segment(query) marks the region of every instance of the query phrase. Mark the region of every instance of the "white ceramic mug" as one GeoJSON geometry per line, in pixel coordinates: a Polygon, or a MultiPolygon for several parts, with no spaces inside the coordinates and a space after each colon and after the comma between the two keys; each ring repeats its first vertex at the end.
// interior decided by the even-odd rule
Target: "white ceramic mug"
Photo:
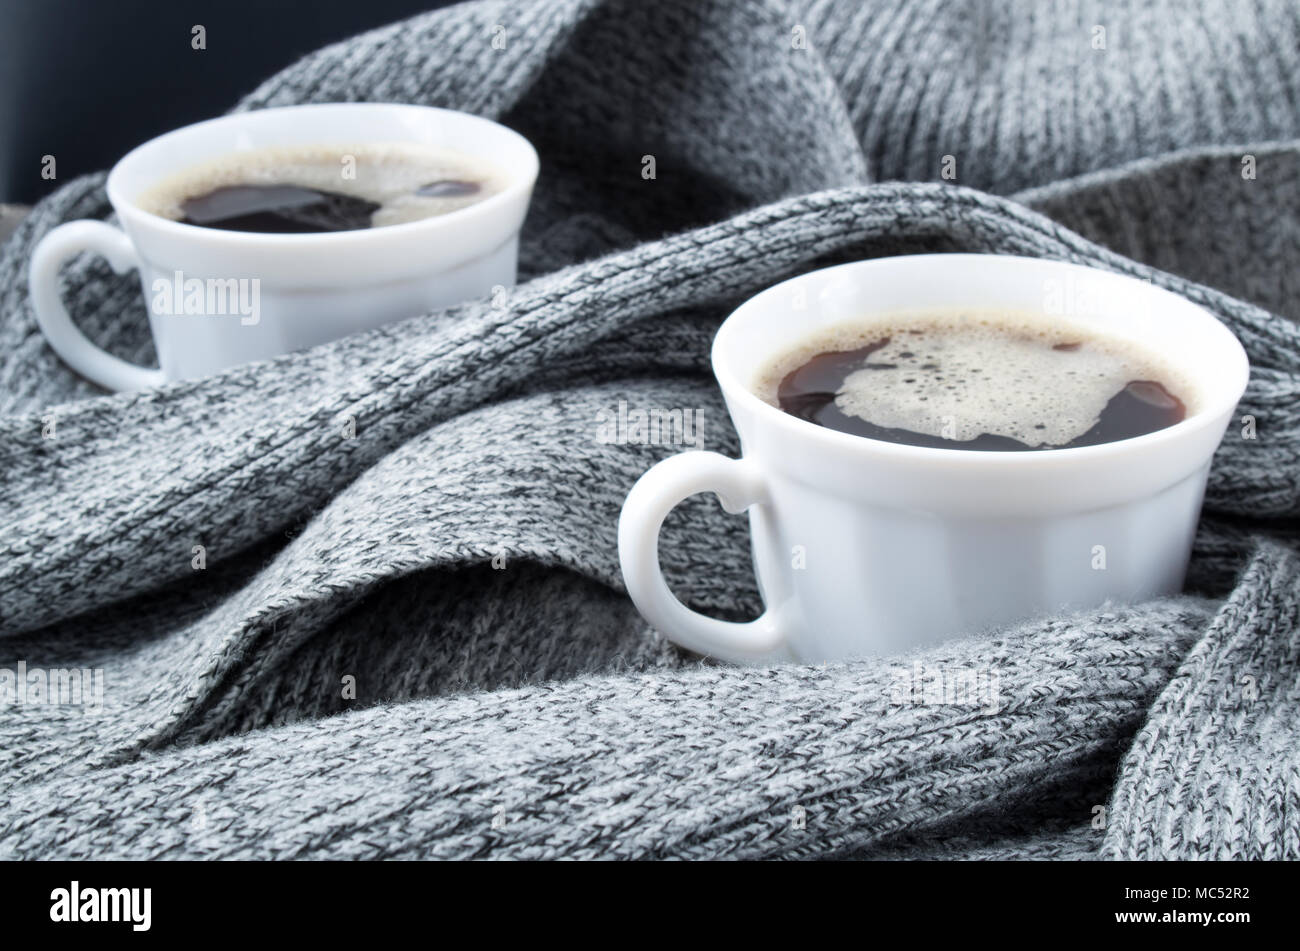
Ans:
{"type": "Polygon", "coordinates": [[[448,110],[403,104],[349,103],[285,107],[235,114],[178,129],[134,149],[112,169],[106,191],[123,229],[88,219],[53,228],[33,251],[29,273],[32,303],[39,325],[55,351],[76,371],[111,390],[136,390],[173,380],[200,377],[232,365],[267,358],[491,293],[495,287],[511,287],[515,280],[519,234],[538,172],[538,156],[526,138],[487,119],[448,110]],[[508,174],[508,187],[482,201],[444,215],[386,227],[332,233],[266,234],[205,228],[169,220],[142,210],[135,201],[153,185],[192,166],[241,151],[279,146],[383,143],[405,142],[448,147],[489,160],[508,174]],[[211,308],[219,313],[185,314],[150,306],[150,319],[160,365],[157,369],[133,365],[99,349],[72,323],[59,297],[58,271],[67,260],[84,250],[99,253],[119,272],[138,268],[147,304],[155,303],[159,287],[211,286],[225,296],[247,290],[244,305],[255,296],[257,308],[211,308]]]}
{"type": "Polygon", "coordinates": [[[945,254],[876,259],[812,272],[768,289],[743,304],[721,325],[712,350],[712,366],[741,440],[743,459],[694,450],[670,457],[643,474],[626,499],[618,530],[620,561],[629,594],[644,617],[671,640],[697,652],[740,663],[790,659],[807,662],[891,654],[1029,617],[1177,593],[1183,582],[1212,456],[1246,386],[1249,362],[1238,340],[1211,313],[1183,298],[1138,280],[1071,264],[1011,256],[945,254]],[[967,309],[1051,313],[1059,300],[1071,322],[1144,346],[1197,382],[1195,407],[1181,423],[1140,437],[1078,448],[1017,452],[922,448],[844,434],[788,415],[755,395],[754,380],[770,362],[822,329],[911,311],[967,309]],[[685,497],[714,491],[729,512],[749,511],[754,564],[766,611],[755,621],[733,624],[686,609],[672,594],[659,571],[658,534],[665,515],[685,497]]]}

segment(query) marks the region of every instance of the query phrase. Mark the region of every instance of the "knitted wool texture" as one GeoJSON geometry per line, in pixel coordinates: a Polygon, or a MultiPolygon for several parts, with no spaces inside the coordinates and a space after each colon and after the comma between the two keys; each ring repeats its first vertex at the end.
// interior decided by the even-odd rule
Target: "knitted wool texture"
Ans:
{"type": "MultiPolygon", "coordinates": [[[[1300,14],[1285,0],[1249,2],[970,5],[950,0],[810,4],[804,16],[779,4],[478,0],[331,45],[269,80],[238,108],[343,100],[415,102],[479,112],[518,128],[539,147],[543,169],[521,249],[521,283],[502,306],[477,301],[278,359],[142,394],[104,395],[61,365],[35,327],[24,271],[33,245],[60,221],[109,215],[101,175],[68,183],[34,209],[0,255],[0,668],[102,668],[104,709],[29,703],[0,705],[0,858],[667,857],[1300,857],[1300,561],[1295,554],[1300,498],[1300,246],[1300,14]],[[749,669],[701,662],[647,629],[621,591],[614,530],[622,499],[639,474],[674,447],[607,444],[596,438],[599,413],[629,406],[698,408],[707,449],[739,451],[706,362],[716,324],[742,299],[794,273],[852,259],[924,251],[1019,253],[1072,261],[1148,279],[1208,307],[1240,336],[1253,367],[1239,415],[1254,417],[1255,439],[1231,426],[1213,465],[1186,595],[967,634],[915,657],[749,669]],[[996,703],[917,703],[898,697],[899,679],[919,670],[996,674],[996,703]],[[641,177],[643,155],[656,156],[656,178],[641,177]]],[[[693,607],[736,619],[759,611],[743,521],[696,497],[665,523],[661,553],[673,589],[693,607]]],[[[138,282],[86,257],[66,268],[64,293],[81,328],[110,351],[140,362],[153,358],[138,282]]]]}

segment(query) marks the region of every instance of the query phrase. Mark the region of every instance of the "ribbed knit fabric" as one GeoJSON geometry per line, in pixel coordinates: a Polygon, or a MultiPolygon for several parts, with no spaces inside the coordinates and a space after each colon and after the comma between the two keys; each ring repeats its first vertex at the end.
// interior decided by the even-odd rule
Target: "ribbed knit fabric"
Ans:
{"type": "Polygon", "coordinates": [[[960,182],[1003,194],[1177,149],[1295,137],[1300,86],[1293,59],[1300,46],[1300,6],[1265,0],[1129,0],[992,3],[985,0],[919,0],[891,3],[812,0],[807,15],[827,65],[845,91],[850,114],[874,173],[881,179],[940,180],[944,155],[955,157],[960,182]]]}
{"type": "Polygon", "coordinates": [[[1147,722],[1125,758],[1124,769],[1112,803],[1116,820],[1107,829],[1104,854],[1112,858],[1291,859],[1300,854],[1300,748],[1295,741],[1300,721],[1300,589],[1295,552],[1272,547],[1253,563],[1235,592],[1149,712],[1147,722]]]}
{"type": "MultiPolygon", "coordinates": [[[[104,396],[62,366],[35,329],[24,272],[32,245],[62,220],[108,215],[100,175],[71,182],[32,210],[0,258],[0,668],[102,668],[104,708],[0,703],[0,857],[790,857],[1300,857],[1297,754],[1300,471],[1300,333],[1293,322],[1300,190],[1294,11],[1284,3],[1128,6],[1088,15],[1107,27],[1107,50],[1091,50],[1091,26],[1026,1],[977,23],[978,3],[815,4],[805,19],[774,3],[474,2],[366,34],[316,53],[265,83],[240,108],[346,99],[418,102],[479,111],[518,128],[537,144],[544,165],[520,253],[523,281],[503,305],[477,301],[265,363],[136,395],[104,396]],[[778,280],[829,263],[888,254],[954,250],[1034,254],[1146,277],[1211,309],[1242,338],[1254,370],[1238,414],[1255,418],[1256,439],[1231,426],[1215,459],[1186,595],[967,635],[914,657],[749,669],[701,662],[646,628],[622,592],[614,541],[618,508],[637,475],[675,447],[608,444],[595,438],[601,412],[628,405],[701,409],[706,449],[739,452],[706,363],[713,330],[733,305],[778,280]],[[900,701],[897,681],[920,670],[996,675],[995,704],[900,701]],[[957,156],[956,181],[935,181],[944,154],[957,156]],[[656,156],[657,178],[642,179],[642,156],[656,156]],[[1241,177],[1244,154],[1257,156],[1257,177],[1241,177]]],[[[665,524],[661,555],[674,590],[693,607],[736,618],[759,610],[743,521],[696,497],[665,524]]],[[[69,307],[88,335],[130,360],[152,357],[138,283],[87,257],[65,271],[69,307]]]]}

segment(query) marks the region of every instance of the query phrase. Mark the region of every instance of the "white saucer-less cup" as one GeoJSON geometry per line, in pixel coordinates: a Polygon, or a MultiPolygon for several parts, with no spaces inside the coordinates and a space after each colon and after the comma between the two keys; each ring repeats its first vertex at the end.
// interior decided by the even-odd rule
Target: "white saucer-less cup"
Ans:
{"type": "Polygon", "coordinates": [[[622,571],[631,599],[653,627],[686,648],[735,663],[790,659],[809,662],[898,653],[950,637],[1057,611],[1173,594],[1182,586],[1211,460],[1246,386],[1249,362],[1234,334],[1202,307],[1145,282],[1075,265],[1021,257],[951,254],[877,259],[816,271],[767,289],[741,306],[721,325],[712,350],[712,365],[740,439],[743,459],[694,450],[669,457],[643,475],[625,501],[618,532],[622,571]],[[955,309],[1053,313],[1149,348],[1196,382],[1195,407],[1181,423],[1141,437],[1081,448],[1019,452],[972,451],[913,447],[844,434],[788,415],[756,396],[752,385],[769,362],[823,328],[906,312],[955,309]],[[662,520],[675,505],[692,494],[712,491],[730,513],[749,512],[754,565],[766,611],[751,623],[734,623],[706,617],[680,604],[659,572],[658,537],[662,520]]]}
{"type": "Polygon", "coordinates": [[[29,271],[32,302],[38,322],[54,350],[76,371],[111,390],[138,390],[174,380],[201,377],[232,365],[264,359],[511,287],[515,280],[519,234],[538,172],[538,156],[525,137],[487,119],[448,110],[401,104],[351,103],[296,106],[235,114],[178,129],[134,149],[112,169],[106,191],[123,228],[88,219],[61,225],[45,236],[33,253],[29,271]],[[142,210],[135,202],[149,188],[187,168],[240,151],[272,147],[396,142],[444,146],[485,158],[507,174],[507,187],[482,201],[446,215],[391,226],[335,233],[265,234],[204,228],[172,221],[142,210]],[[139,270],[160,365],[157,369],[133,365],[99,349],[71,321],[59,296],[58,271],[69,258],[86,251],[102,254],[116,271],[139,270]],[[204,304],[190,294],[201,288],[204,304]]]}

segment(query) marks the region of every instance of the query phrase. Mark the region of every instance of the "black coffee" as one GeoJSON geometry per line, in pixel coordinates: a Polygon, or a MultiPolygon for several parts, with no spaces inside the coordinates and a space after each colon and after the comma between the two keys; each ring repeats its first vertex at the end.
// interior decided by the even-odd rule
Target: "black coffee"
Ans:
{"type": "Polygon", "coordinates": [[[263,149],[237,153],[191,168],[157,185],[138,200],[144,209],[187,224],[216,229],[264,233],[306,233],[348,231],[401,223],[445,214],[475,203],[501,190],[506,182],[500,171],[479,159],[447,149],[407,142],[351,147],[311,147],[263,149]]]}
{"type": "Polygon", "coordinates": [[[302,233],[355,230],[370,227],[373,214],[380,208],[379,204],[359,197],[292,185],[234,185],[221,187],[182,202],[182,222],[211,228],[268,233],[302,233]]]}
{"type": "Polygon", "coordinates": [[[1187,415],[1186,390],[1158,360],[1129,344],[1023,315],[937,315],[878,327],[842,328],[811,341],[770,368],[759,385],[760,394],[789,414],[827,428],[869,438],[924,447],[975,450],[1015,451],[1069,448],[1117,441],[1157,431],[1181,421],[1187,415]]]}

